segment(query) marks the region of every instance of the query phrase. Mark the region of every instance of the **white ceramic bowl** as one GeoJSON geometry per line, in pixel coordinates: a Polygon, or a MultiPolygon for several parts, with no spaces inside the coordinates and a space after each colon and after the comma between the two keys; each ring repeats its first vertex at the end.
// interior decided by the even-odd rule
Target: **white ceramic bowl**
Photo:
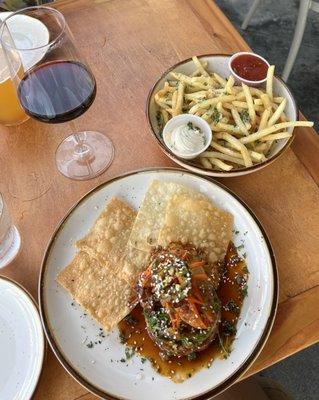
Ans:
{"type": "Polygon", "coordinates": [[[164,127],[163,132],[163,139],[165,144],[169,150],[177,156],[184,159],[189,160],[193,159],[197,157],[209,147],[212,140],[212,132],[210,127],[208,123],[202,118],[196,115],[188,114],[181,114],[174,117],[169,120],[164,127]],[[185,124],[191,122],[202,131],[205,137],[205,144],[200,151],[197,151],[190,154],[183,154],[178,152],[170,146],[170,137],[173,130],[178,127],[185,124]]]}
{"type": "MultiPolygon", "coordinates": [[[[233,177],[248,174],[261,169],[269,165],[279,157],[289,147],[293,140],[293,136],[289,138],[280,140],[272,146],[271,154],[264,162],[248,167],[239,168],[229,171],[223,171],[211,170],[203,167],[193,160],[187,160],[179,158],[167,148],[163,140],[156,118],[156,113],[158,109],[154,99],[155,93],[162,88],[171,71],[183,73],[189,76],[194,70],[193,60],[190,58],[176,64],[163,73],[161,77],[156,82],[150,91],[147,100],[146,113],[149,126],[154,137],[165,154],[175,162],[181,166],[189,170],[206,176],[223,177],[233,177]]],[[[275,95],[285,97],[287,101],[285,112],[289,121],[294,121],[298,120],[298,109],[294,98],[289,88],[279,77],[274,76],[274,91],[275,95]]],[[[208,63],[208,70],[213,71],[226,78],[231,74],[228,66],[230,55],[215,54],[198,56],[199,59],[208,63]]],[[[288,128],[289,133],[293,133],[293,128],[288,128]]]]}
{"type": "Polygon", "coordinates": [[[236,74],[231,65],[233,60],[242,55],[252,55],[261,60],[265,62],[268,66],[269,68],[270,64],[266,59],[259,55],[255,53],[251,52],[239,52],[232,55],[229,60],[228,67],[231,73],[235,79],[235,81],[237,84],[242,82],[250,86],[256,87],[266,82],[267,78],[266,76],[263,80],[255,81],[251,81],[244,78],[236,74]]]}

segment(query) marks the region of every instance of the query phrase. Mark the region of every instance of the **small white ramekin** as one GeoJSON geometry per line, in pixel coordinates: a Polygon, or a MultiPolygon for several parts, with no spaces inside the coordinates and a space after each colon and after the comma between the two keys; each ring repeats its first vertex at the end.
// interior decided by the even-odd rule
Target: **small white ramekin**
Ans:
{"type": "Polygon", "coordinates": [[[189,159],[187,160],[193,159],[197,157],[208,148],[211,143],[212,139],[212,132],[210,127],[208,123],[202,118],[198,116],[191,114],[181,114],[174,117],[168,121],[164,127],[163,132],[163,139],[165,144],[169,151],[173,153],[177,156],[184,159],[189,159]],[[205,136],[206,143],[201,150],[190,154],[186,154],[180,153],[171,147],[168,138],[171,133],[176,127],[189,123],[190,121],[196,126],[201,129],[205,136]]]}
{"type": "Polygon", "coordinates": [[[254,81],[248,80],[239,76],[235,72],[232,68],[231,64],[234,59],[241,55],[253,55],[265,62],[268,66],[269,68],[270,66],[269,62],[266,59],[259,55],[255,53],[251,52],[237,52],[230,57],[228,65],[230,71],[233,76],[234,76],[236,83],[242,83],[242,82],[248,85],[249,86],[258,86],[266,82],[266,77],[263,79],[258,81],[254,81]]]}

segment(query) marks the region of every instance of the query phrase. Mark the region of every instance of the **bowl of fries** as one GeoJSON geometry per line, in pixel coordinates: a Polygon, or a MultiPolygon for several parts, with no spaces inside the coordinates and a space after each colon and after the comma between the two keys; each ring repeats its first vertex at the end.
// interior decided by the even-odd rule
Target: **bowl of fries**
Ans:
{"type": "Polygon", "coordinates": [[[155,83],[148,96],[146,112],[148,121],[151,131],[164,153],[178,164],[187,169],[203,175],[229,177],[247,174],[265,167],[278,158],[289,146],[293,139],[293,131],[295,126],[312,126],[313,122],[303,121],[298,121],[298,109],[292,93],[286,84],[279,78],[274,75],[274,66],[269,66],[266,83],[258,87],[250,87],[243,83],[237,85],[229,69],[229,63],[230,55],[213,54],[190,58],[176,64],[165,72],[155,83]],[[212,131],[212,141],[208,149],[192,160],[186,160],[178,157],[164,144],[162,133],[165,125],[174,116],[187,113],[199,116],[208,122],[212,131]]]}

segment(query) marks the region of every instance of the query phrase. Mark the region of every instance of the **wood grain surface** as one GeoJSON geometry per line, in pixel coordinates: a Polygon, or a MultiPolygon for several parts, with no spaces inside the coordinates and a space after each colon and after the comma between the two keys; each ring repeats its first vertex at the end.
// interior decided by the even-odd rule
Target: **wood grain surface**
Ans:
{"type": "MultiPolygon", "coordinates": [[[[0,127],[0,187],[10,207],[14,221],[22,234],[23,244],[22,251],[14,262],[0,272],[22,283],[36,298],[39,270],[45,249],[53,230],[70,207],[90,189],[112,177],[131,170],[153,166],[173,166],[156,144],[148,130],[145,115],[145,102],[150,87],[164,70],[178,61],[196,54],[211,53],[228,53],[250,49],[212,0],[64,0],[55,4],[64,14],[74,34],[77,44],[89,62],[96,77],[98,88],[97,100],[85,115],[74,122],[79,130],[91,129],[106,133],[114,142],[116,153],[114,163],[102,176],[87,182],[71,181],[57,173],[54,160],[55,151],[60,141],[70,133],[70,124],[48,125],[31,120],[16,128],[0,127]]],[[[237,193],[254,211],[264,226],[272,242],[278,263],[280,278],[280,303],[273,331],[263,351],[247,375],[262,369],[318,341],[319,335],[319,323],[313,311],[318,301],[319,265],[318,237],[319,233],[319,158],[319,139],[312,129],[297,128],[293,146],[268,168],[248,176],[224,179],[220,181],[237,193]]],[[[50,350],[48,350],[41,379],[34,399],[39,400],[92,400],[96,398],[74,381],[63,369],[50,350]]]]}

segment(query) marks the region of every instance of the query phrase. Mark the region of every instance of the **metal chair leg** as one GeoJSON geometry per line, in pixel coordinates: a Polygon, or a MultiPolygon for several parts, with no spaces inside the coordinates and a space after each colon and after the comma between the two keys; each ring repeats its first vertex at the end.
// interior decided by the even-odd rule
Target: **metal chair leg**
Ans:
{"type": "Polygon", "coordinates": [[[251,7],[248,12],[248,13],[241,26],[241,27],[244,31],[247,27],[261,0],[254,0],[254,1],[251,7]]]}
{"type": "Polygon", "coordinates": [[[298,53],[303,36],[307,19],[308,12],[310,8],[312,1],[310,0],[300,0],[299,12],[296,26],[292,42],[287,59],[282,76],[283,80],[287,81],[293,67],[297,54],[298,53]]]}

